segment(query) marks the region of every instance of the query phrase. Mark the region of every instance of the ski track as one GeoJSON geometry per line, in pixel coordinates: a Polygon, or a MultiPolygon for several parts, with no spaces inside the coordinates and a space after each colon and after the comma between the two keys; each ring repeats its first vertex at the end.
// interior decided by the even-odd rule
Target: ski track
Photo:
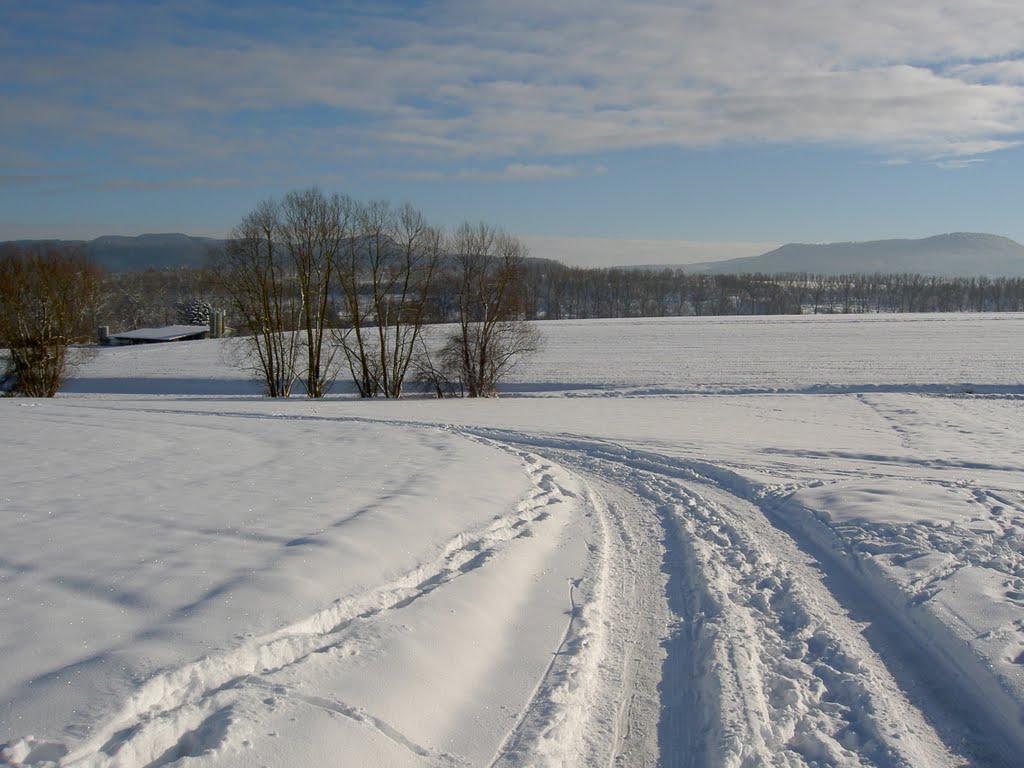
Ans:
{"type": "MultiPolygon", "coordinates": [[[[348,718],[407,750],[428,765],[466,765],[465,759],[416,743],[373,714],[339,699],[307,696],[267,681],[269,675],[320,653],[334,652],[340,663],[362,624],[408,605],[475,568],[485,567],[492,553],[545,517],[552,500],[576,498],[595,531],[586,572],[567,587],[572,608],[564,635],[530,700],[489,764],[495,768],[531,765],[663,766],[670,768],[781,766],[905,766],[1012,765],[1024,742],[1005,696],[985,697],[984,670],[959,668],[954,676],[934,672],[958,666],[965,653],[937,622],[907,620],[899,596],[877,599],[887,588],[882,577],[862,569],[858,553],[888,553],[896,540],[902,558],[937,549],[955,555],[954,561],[985,562],[1005,574],[1008,597],[1024,603],[1024,569],[1020,555],[1024,499],[1007,492],[977,490],[974,500],[1003,526],[986,537],[864,526],[831,526],[786,501],[795,487],[758,486],[723,468],[593,440],[444,425],[446,431],[516,454],[524,461],[536,487],[512,512],[483,528],[459,534],[430,562],[384,586],[336,602],[301,622],[247,642],[232,650],[165,671],[144,682],[116,714],[77,745],[27,739],[6,746],[9,764],[154,768],[211,752],[227,742],[233,725],[266,692],[348,718]],[[880,622],[892,629],[865,632],[880,622]]],[[[909,604],[926,604],[947,571],[923,576],[909,604]]]]}
{"type": "Polygon", "coordinates": [[[596,507],[603,504],[610,532],[605,567],[614,573],[617,558],[634,557],[627,567],[642,577],[652,572],[652,558],[658,560],[660,601],[672,608],[664,614],[645,609],[642,597],[625,606],[617,600],[603,607],[615,626],[615,608],[648,626],[646,636],[606,640],[610,656],[597,665],[598,702],[617,702],[617,707],[593,706],[585,731],[614,734],[604,745],[594,736],[593,750],[604,749],[604,759],[577,760],[575,764],[694,766],[892,766],[1013,765],[1020,736],[1013,731],[1013,717],[999,711],[1006,697],[987,703],[977,697],[978,676],[941,676],[927,670],[943,644],[925,641],[925,635],[944,629],[937,625],[903,627],[904,633],[865,633],[868,623],[893,620],[891,603],[864,613],[865,599],[853,610],[843,601],[866,586],[875,595],[881,588],[839,561],[843,546],[837,539],[826,546],[837,556],[823,557],[821,542],[782,522],[777,512],[792,489],[762,488],[724,469],[578,438],[542,437],[492,430],[460,430],[506,444],[524,446],[579,473],[596,493],[596,507]],[[653,643],[660,647],[659,701],[638,714],[660,713],[656,744],[631,736],[638,719],[631,717],[643,676],[630,674],[633,648],[649,655],[653,643]],[[921,659],[896,679],[885,664],[901,664],[913,649],[923,651],[921,659]],[[964,696],[981,705],[971,713],[943,709],[964,696]],[[630,535],[642,530],[645,545],[630,550],[630,535]],[[970,737],[975,729],[987,738],[970,737]]]}

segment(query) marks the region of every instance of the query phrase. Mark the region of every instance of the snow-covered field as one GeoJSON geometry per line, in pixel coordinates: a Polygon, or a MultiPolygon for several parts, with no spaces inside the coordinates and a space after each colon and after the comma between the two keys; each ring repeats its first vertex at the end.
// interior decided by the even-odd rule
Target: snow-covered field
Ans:
{"type": "Polygon", "coordinates": [[[518,372],[498,401],[358,401],[341,389],[325,401],[268,401],[245,376],[226,366],[222,341],[101,349],[55,401],[0,399],[0,763],[15,765],[124,766],[860,766],[1020,765],[1024,733],[1024,315],[944,315],[588,321],[543,324],[546,350],[518,372]]]}

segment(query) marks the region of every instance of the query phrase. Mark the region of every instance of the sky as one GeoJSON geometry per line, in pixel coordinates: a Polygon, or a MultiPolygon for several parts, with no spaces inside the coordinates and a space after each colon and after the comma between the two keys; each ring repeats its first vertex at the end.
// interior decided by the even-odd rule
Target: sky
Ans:
{"type": "Polygon", "coordinates": [[[1024,10],[1019,0],[763,0],[680,0],[663,2],[594,0],[440,0],[424,2],[273,2],[0,0],[0,238],[78,238],[163,231],[222,237],[261,201],[313,185],[360,199],[412,203],[439,227],[482,220],[521,236],[536,256],[558,256],[574,263],[679,263],[759,254],[778,244],[923,237],[953,231],[989,232],[1024,241],[1020,186],[1024,173],[1024,10]]]}

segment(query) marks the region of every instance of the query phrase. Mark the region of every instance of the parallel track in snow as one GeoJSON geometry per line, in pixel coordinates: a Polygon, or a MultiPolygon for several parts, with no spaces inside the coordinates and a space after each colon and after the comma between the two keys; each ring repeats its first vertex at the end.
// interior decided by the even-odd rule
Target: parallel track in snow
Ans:
{"type": "Polygon", "coordinates": [[[580,475],[621,540],[612,537],[603,557],[622,562],[610,570],[621,580],[625,572],[657,586],[666,614],[652,609],[650,590],[637,592],[610,610],[615,620],[647,625],[629,641],[613,640],[601,670],[603,706],[595,706],[590,731],[615,733],[602,759],[579,764],[684,766],[823,765],[902,766],[1013,765],[1021,736],[998,708],[1002,702],[983,702],[969,677],[944,675],[948,666],[936,655],[942,643],[919,647],[912,626],[865,632],[869,624],[894,624],[889,602],[857,593],[870,586],[841,562],[842,552],[830,551],[776,514],[776,502],[727,470],[598,441],[482,429],[452,429],[468,436],[536,453],[580,475]],[[629,673],[635,649],[661,658],[656,706],[635,707],[651,677],[629,673]],[[657,746],[633,733],[657,709],[657,746]],[[628,540],[634,531],[642,531],[642,547],[628,540]]]}

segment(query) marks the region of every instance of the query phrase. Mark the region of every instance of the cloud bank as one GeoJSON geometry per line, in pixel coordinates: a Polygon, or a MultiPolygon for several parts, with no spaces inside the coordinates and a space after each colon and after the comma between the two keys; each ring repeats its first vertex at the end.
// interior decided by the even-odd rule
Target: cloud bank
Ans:
{"type": "Polygon", "coordinates": [[[200,2],[39,2],[5,5],[6,25],[0,36],[0,89],[5,101],[0,160],[23,169],[26,154],[41,165],[57,153],[91,152],[97,162],[107,156],[169,171],[186,168],[184,179],[244,177],[241,166],[265,175],[305,161],[378,164],[383,173],[398,166],[427,177],[535,180],[591,173],[572,158],[626,150],[663,147],[710,148],[731,144],[810,142],[862,147],[886,157],[925,159],[952,166],[1024,141],[1024,17],[1016,0],[938,3],[916,0],[816,0],[665,2],[451,0],[410,5],[316,3],[231,6],[200,2]]]}

